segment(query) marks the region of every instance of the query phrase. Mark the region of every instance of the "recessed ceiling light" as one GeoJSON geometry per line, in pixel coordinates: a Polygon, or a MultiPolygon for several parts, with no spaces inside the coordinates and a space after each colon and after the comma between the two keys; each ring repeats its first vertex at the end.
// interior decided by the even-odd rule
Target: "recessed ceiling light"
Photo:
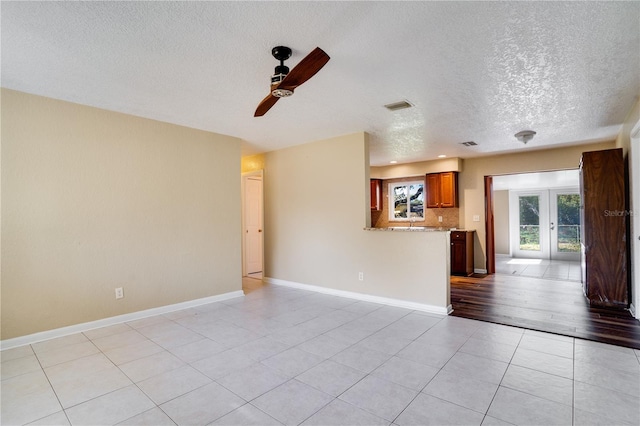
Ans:
{"type": "Polygon", "coordinates": [[[443,154],[439,155],[438,154],[438,158],[446,158],[447,156],[443,154]]]}
{"type": "Polygon", "coordinates": [[[390,164],[397,164],[397,161],[396,160],[392,160],[391,162],[390,160],[390,164]]]}

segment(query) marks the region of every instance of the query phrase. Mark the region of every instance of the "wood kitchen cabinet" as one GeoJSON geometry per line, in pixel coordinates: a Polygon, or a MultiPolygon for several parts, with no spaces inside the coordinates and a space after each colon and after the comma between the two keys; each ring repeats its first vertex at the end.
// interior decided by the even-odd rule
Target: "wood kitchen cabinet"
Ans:
{"type": "Polygon", "coordinates": [[[474,272],[474,231],[465,231],[457,230],[455,231],[451,231],[450,237],[451,249],[451,275],[471,276],[474,272]]]}
{"type": "Polygon", "coordinates": [[[378,211],[382,210],[382,179],[370,179],[371,191],[371,210],[378,211]]]}
{"type": "Polygon", "coordinates": [[[580,164],[581,224],[581,258],[583,290],[591,306],[626,309],[629,303],[629,291],[627,277],[627,211],[625,205],[624,163],[622,149],[610,149],[601,151],[583,152],[580,164]]]}
{"type": "Polygon", "coordinates": [[[447,208],[458,207],[458,172],[444,172],[442,173],[432,173],[426,175],[426,208],[447,208]]]}

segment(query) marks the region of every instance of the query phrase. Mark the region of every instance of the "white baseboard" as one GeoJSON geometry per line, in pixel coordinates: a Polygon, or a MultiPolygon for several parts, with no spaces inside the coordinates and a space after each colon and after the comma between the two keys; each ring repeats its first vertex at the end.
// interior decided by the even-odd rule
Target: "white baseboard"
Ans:
{"type": "Polygon", "coordinates": [[[640,314],[639,312],[637,312],[635,307],[633,303],[631,303],[629,309],[630,312],[633,317],[640,320],[640,315],[636,315],[639,314],[640,314]]]}
{"type": "Polygon", "coordinates": [[[424,312],[442,315],[447,315],[454,311],[452,306],[442,307],[431,305],[390,298],[340,290],[317,286],[288,281],[269,277],[266,277],[262,280],[271,284],[310,291],[369,302],[392,306],[405,308],[424,312]]]}
{"type": "Polygon", "coordinates": [[[243,291],[239,290],[214,296],[207,297],[179,303],[116,316],[46,331],[4,340],[0,341],[0,350],[8,349],[35,343],[42,341],[103,327],[163,314],[180,310],[239,297],[244,295],[243,291]]]}
{"type": "Polygon", "coordinates": [[[483,274],[487,274],[487,269],[474,268],[474,273],[483,274]]]}

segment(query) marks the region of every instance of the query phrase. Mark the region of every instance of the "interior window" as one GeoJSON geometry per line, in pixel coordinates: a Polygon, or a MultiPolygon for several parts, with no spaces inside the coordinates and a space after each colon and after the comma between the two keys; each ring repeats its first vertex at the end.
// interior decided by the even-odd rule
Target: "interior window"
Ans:
{"type": "Polygon", "coordinates": [[[420,220],[424,219],[424,181],[416,181],[414,182],[399,182],[389,184],[389,200],[393,200],[393,209],[389,209],[389,220],[420,220]]]}

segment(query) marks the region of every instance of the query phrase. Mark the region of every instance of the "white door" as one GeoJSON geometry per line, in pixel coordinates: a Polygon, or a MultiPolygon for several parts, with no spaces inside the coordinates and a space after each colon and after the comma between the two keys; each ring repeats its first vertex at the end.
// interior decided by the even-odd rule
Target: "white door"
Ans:
{"type": "Polygon", "coordinates": [[[550,207],[549,215],[550,217],[550,259],[580,261],[580,198],[579,189],[575,189],[555,189],[549,191],[550,207]]]}
{"type": "Polygon", "coordinates": [[[549,259],[549,220],[548,191],[510,191],[510,211],[511,245],[513,257],[544,259],[549,259]]]}
{"type": "Polygon", "coordinates": [[[261,273],[263,266],[263,190],[262,176],[245,176],[244,181],[244,248],[245,274],[261,273]]]}

